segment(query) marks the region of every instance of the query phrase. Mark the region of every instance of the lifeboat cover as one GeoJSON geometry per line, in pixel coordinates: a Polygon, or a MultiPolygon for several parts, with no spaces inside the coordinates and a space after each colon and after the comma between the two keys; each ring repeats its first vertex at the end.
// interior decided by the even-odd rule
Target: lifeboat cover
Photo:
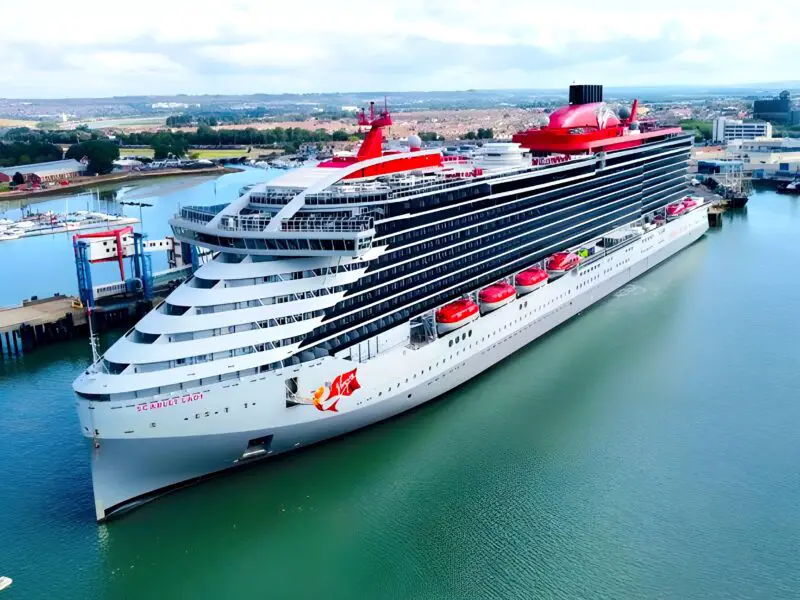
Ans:
{"type": "Polygon", "coordinates": [[[436,313],[436,321],[442,323],[456,323],[479,312],[479,306],[469,299],[460,299],[447,304],[440,308],[436,313]]]}

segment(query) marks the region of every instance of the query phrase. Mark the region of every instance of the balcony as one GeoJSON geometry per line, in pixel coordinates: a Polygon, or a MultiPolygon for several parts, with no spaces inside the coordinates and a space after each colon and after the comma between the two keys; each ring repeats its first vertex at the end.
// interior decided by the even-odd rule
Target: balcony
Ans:
{"type": "Polygon", "coordinates": [[[225,208],[229,205],[227,204],[219,204],[221,205],[205,206],[194,206],[184,207],[180,209],[180,213],[175,216],[179,218],[193,223],[204,224],[208,223],[225,208]]]}
{"type": "Polygon", "coordinates": [[[281,230],[289,232],[330,232],[357,233],[367,231],[374,228],[374,221],[373,217],[356,216],[352,217],[344,217],[320,218],[298,217],[286,220],[281,223],[281,230]]]}

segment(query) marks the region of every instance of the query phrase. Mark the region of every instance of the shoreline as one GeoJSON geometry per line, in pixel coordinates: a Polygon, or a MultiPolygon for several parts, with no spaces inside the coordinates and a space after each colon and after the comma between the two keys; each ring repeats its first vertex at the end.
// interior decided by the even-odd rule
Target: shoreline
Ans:
{"type": "Polygon", "coordinates": [[[188,170],[184,169],[169,169],[153,172],[135,172],[115,173],[86,178],[66,186],[56,186],[38,190],[31,190],[0,192],[0,201],[24,199],[33,199],[67,193],[73,190],[80,190],[108,183],[119,183],[129,181],[136,181],[169,176],[184,176],[216,174],[221,175],[243,171],[242,168],[224,166],[226,167],[212,167],[188,170]]]}

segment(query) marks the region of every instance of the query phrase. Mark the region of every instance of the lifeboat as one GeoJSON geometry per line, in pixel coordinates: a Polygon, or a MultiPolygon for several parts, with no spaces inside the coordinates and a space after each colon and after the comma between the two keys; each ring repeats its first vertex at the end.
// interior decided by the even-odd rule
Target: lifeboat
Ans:
{"type": "Polygon", "coordinates": [[[675,204],[668,205],[666,209],[666,214],[667,220],[672,220],[680,216],[685,213],[687,208],[683,202],[679,202],[675,204]]]}
{"type": "Polygon", "coordinates": [[[516,297],[516,290],[514,286],[504,282],[498,282],[487,287],[481,290],[478,295],[481,311],[485,313],[498,309],[508,303],[516,297]]]}
{"type": "Polygon", "coordinates": [[[548,277],[547,273],[545,270],[538,268],[530,268],[518,273],[515,277],[515,284],[517,293],[521,295],[529,293],[541,287],[546,284],[548,277]]]}
{"type": "Polygon", "coordinates": [[[467,299],[460,299],[442,306],[436,313],[437,331],[439,335],[443,335],[459,328],[477,319],[479,315],[479,306],[471,300],[467,299]]]}
{"type": "Polygon", "coordinates": [[[692,198],[688,197],[682,201],[682,203],[687,210],[697,206],[697,202],[692,198]]]}
{"type": "Polygon", "coordinates": [[[551,276],[562,275],[574,268],[580,263],[580,256],[570,252],[559,252],[550,257],[546,264],[547,273],[551,276]]]}

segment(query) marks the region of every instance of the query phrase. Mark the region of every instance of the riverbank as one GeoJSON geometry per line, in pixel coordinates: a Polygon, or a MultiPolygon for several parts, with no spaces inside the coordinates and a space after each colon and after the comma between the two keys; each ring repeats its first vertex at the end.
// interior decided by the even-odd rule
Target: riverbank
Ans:
{"type": "Polygon", "coordinates": [[[41,198],[68,193],[73,190],[81,190],[93,187],[101,184],[135,182],[164,177],[203,175],[222,175],[231,173],[242,172],[242,168],[215,166],[206,168],[188,170],[184,169],[166,169],[158,171],[143,171],[119,173],[78,178],[68,185],[64,186],[58,185],[44,189],[0,192],[0,201],[7,200],[41,198]]]}

